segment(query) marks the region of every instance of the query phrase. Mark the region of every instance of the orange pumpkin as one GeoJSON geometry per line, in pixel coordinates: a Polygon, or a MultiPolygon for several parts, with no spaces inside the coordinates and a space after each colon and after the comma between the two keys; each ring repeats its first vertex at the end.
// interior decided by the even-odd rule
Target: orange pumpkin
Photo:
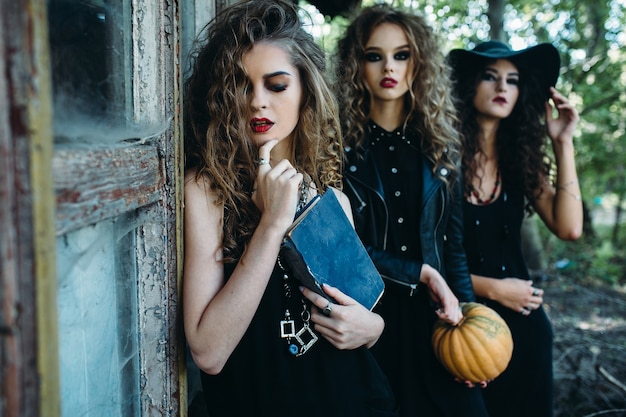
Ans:
{"type": "Polygon", "coordinates": [[[511,333],[506,323],[499,314],[492,309],[482,304],[472,302],[460,304],[464,318],[455,327],[439,319],[434,326],[432,341],[435,354],[443,365],[451,374],[464,381],[479,382],[493,380],[505,370],[512,356],[513,344],[511,333]]]}

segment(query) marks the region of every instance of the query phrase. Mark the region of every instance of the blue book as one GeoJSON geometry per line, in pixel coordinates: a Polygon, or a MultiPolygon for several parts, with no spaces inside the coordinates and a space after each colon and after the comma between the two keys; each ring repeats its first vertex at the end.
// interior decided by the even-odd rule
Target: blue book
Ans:
{"type": "Polygon", "coordinates": [[[318,195],[299,213],[283,239],[280,252],[281,261],[303,285],[335,303],[321,288],[324,283],[337,288],[370,310],[372,310],[382,296],[384,289],[384,283],[361,241],[332,190],[328,190],[322,196],[318,195]]]}

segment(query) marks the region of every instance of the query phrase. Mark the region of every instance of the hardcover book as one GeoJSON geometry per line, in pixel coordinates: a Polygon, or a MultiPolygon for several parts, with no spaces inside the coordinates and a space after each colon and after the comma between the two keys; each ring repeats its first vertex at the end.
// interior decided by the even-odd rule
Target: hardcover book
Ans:
{"type": "Polygon", "coordinates": [[[374,308],[384,291],[384,283],[357,234],[332,190],[328,190],[323,196],[318,195],[303,209],[287,232],[281,245],[280,256],[282,262],[306,287],[334,302],[321,288],[324,283],[337,288],[370,310],[374,308]]]}

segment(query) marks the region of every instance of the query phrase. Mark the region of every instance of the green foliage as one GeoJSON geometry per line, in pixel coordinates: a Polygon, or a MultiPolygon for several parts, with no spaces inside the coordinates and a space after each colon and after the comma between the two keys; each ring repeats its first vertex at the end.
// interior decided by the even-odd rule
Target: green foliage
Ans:
{"type": "Polygon", "coordinates": [[[592,261],[590,269],[591,272],[596,274],[596,277],[611,284],[619,284],[619,273],[623,270],[623,266],[614,261],[616,258],[616,250],[608,240],[602,242],[600,246],[595,252],[595,256],[592,261]]]}
{"type": "Polygon", "coordinates": [[[626,224],[621,225],[620,239],[614,246],[611,242],[612,225],[597,225],[595,229],[596,233],[595,237],[585,236],[576,241],[568,242],[557,239],[540,221],[539,229],[544,245],[544,252],[550,270],[558,270],[559,274],[574,282],[582,285],[601,284],[617,285],[621,286],[626,285],[626,232],[626,224]]]}

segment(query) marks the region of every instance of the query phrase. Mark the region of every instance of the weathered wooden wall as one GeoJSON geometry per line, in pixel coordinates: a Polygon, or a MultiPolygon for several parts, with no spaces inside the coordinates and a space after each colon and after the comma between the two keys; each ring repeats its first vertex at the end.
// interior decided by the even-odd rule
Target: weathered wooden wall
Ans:
{"type": "Polygon", "coordinates": [[[51,130],[51,89],[48,68],[46,13],[44,0],[26,0],[21,2],[6,1],[0,2],[0,132],[0,285],[1,292],[0,325],[0,415],[8,417],[57,416],[59,411],[58,386],[58,355],[56,339],[56,320],[54,230],[51,166],[52,147],[51,130]]]}

